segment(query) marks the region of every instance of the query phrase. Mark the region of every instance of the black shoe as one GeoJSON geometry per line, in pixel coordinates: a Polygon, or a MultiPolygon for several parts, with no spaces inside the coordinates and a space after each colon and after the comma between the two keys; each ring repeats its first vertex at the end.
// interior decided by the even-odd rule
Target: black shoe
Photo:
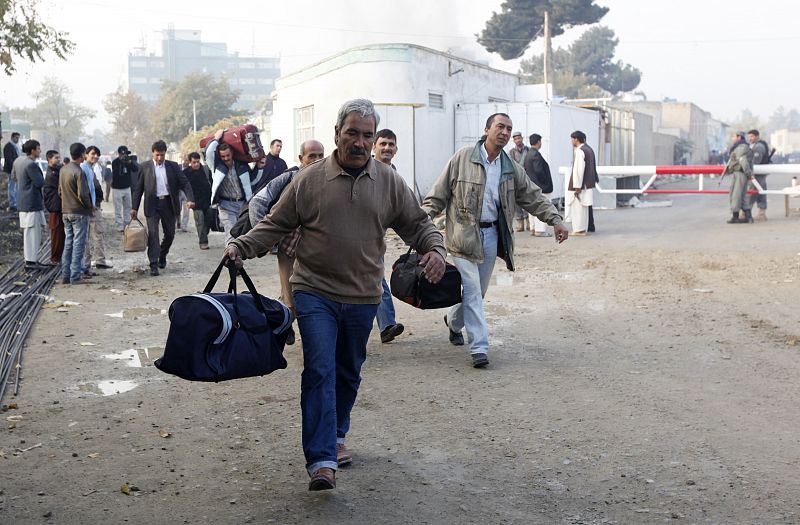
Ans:
{"type": "Polygon", "coordinates": [[[286,339],[285,345],[294,345],[296,341],[295,335],[294,330],[290,331],[286,339]]]}
{"type": "Polygon", "coordinates": [[[391,325],[384,329],[380,334],[381,342],[384,343],[388,343],[392,341],[396,337],[403,333],[404,329],[404,325],[399,323],[397,324],[391,325]]]}
{"type": "Polygon", "coordinates": [[[28,270],[47,270],[51,268],[51,266],[49,265],[42,264],[36,261],[26,261],[25,264],[25,269],[28,270]]]}
{"type": "Polygon", "coordinates": [[[464,346],[464,340],[463,335],[459,332],[453,332],[449,327],[446,314],[444,318],[444,324],[448,327],[449,333],[449,342],[455,346],[464,346]]]}
{"type": "Polygon", "coordinates": [[[113,265],[106,263],[96,263],[95,266],[98,269],[109,269],[113,268],[113,265]]]}
{"type": "Polygon", "coordinates": [[[159,276],[159,270],[157,266],[156,265],[152,265],[150,268],[150,275],[153,276],[159,276]]]}
{"type": "Polygon", "coordinates": [[[166,268],[167,264],[167,262],[164,258],[164,260],[159,260],[158,263],[158,267],[162,269],[166,268]]]}
{"type": "Polygon", "coordinates": [[[472,359],[472,364],[474,368],[482,368],[486,367],[489,363],[488,356],[484,353],[471,353],[472,359]]]}
{"type": "Polygon", "coordinates": [[[725,221],[729,224],[738,224],[743,222],[744,221],[740,221],[738,212],[733,212],[732,215],[731,219],[725,221]]]}

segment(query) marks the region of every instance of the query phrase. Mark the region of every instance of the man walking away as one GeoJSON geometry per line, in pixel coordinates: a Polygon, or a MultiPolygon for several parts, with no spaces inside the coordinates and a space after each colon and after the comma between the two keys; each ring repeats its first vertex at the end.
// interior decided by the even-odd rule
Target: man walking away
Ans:
{"type": "MultiPolygon", "coordinates": [[[[770,163],[770,158],[769,147],[766,141],[760,138],[759,130],[752,129],[747,132],[747,138],[753,153],[753,166],[758,165],[765,165],[770,163]]],[[[755,203],[758,208],[758,213],[755,219],[759,221],[766,221],[767,195],[759,193],[758,195],[749,195],[751,210],[755,203]]],[[[767,174],[753,174],[754,177],[763,190],[767,189],[767,174]]]]}
{"type": "Polygon", "coordinates": [[[18,132],[12,132],[9,142],[6,143],[3,149],[3,171],[8,175],[8,184],[7,188],[8,194],[8,211],[17,211],[17,180],[12,175],[12,168],[16,159],[22,156],[22,152],[19,145],[20,135],[18,132]]]}
{"type": "MultiPolygon", "coordinates": [[[[553,184],[551,175],[549,165],[541,154],[540,150],[542,146],[542,139],[541,135],[535,133],[529,136],[530,149],[524,160],[523,167],[530,180],[540,188],[544,196],[549,200],[553,190],[553,184]]],[[[552,234],[547,231],[547,225],[534,216],[532,216],[532,230],[531,235],[538,237],[552,237],[552,234]]]]}
{"type": "Polygon", "coordinates": [[[159,268],[164,269],[167,265],[167,256],[175,235],[176,218],[180,213],[179,191],[183,190],[188,197],[187,206],[194,209],[194,196],[191,186],[184,176],[179,165],[172,161],[166,160],[167,145],[162,139],[152,144],[152,160],[143,164],[132,193],[132,202],[131,219],[137,219],[139,207],[144,197],[144,213],[146,218],[148,231],[148,245],[147,254],[150,266],[150,275],[159,276],[159,268]],[[164,240],[159,242],[159,221],[163,230],[164,240]]]}
{"type": "Polygon", "coordinates": [[[89,278],[82,276],[82,270],[85,245],[89,227],[89,218],[94,207],[93,190],[80,164],[84,161],[86,149],[82,143],[75,143],[70,146],[71,162],[61,168],[59,179],[59,192],[62,203],[62,212],[65,229],[65,245],[62,257],[62,283],[67,284],[81,284],[87,282],[89,278]]]}
{"type": "Polygon", "coordinates": [[[249,232],[231,241],[224,254],[240,266],[242,259],[265,255],[276,242],[299,227],[303,228],[303,240],[297,245],[295,271],[291,279],[303,346],[304,368],[301,381],[302,435],[307,471],[310,476],[309,490],[335,489],[335,470],[352,459],[344,444],[352,410],[359,389],[361,368],[366,358],[367,343],[381,295],[381,280],[385,267],[379,262],[385,251],[384,238],[387,226],[393,228],[403,240],[425,254],[421,261],[424,273],[431,282],[438,282],[444,274],[444,248],[441,235],[421,209],[405,181],[390,168],[370,157],[379,118],[370,100],[356,99],[345,103],[339,110],[335,127],[336,149],[332,155],[301,170],[285,190],[271,212],[249,232]]]}
{"type": "Polygon", "coordinates": [[[118,147],[118,157],[112,161],[112,180],[111,184],[115,218],[115,228],[117,232],[122,232],[130,221],[131,202],[132,200],[131,189],[133,182],[132,178],[134,174],[138,174],[139,168],[138,164],[132,159],[130,150],[124,144],[118,147]]]}
{"type": "Polygon", "coordinates": [[[200,154],[196,152],[191,152],[188,156],[189,162],[189,166],[183,170],[183,174],[191,185],[195,201],[194,202],[195,206],[193,212],[194,219],[199,241],[199,248],[202,250],[208,250],[209,217],[211,202],[211,191],[210,174],[207,167],[202,164],[200,154]]]}
{"type": "MultiPolygon", "coordinates": [[[[530,150],[528,146],[524,145],[523,136],[520,131],[514,131],[512,137],[514,145],[509,152],[510,158],[519,164],[519,165],[524,166],[524,162],[528,155],[530,150]]],[[[527,231],[529,227],[528,214],[524,209],[518,208],[516,218],[516,231],[518,232],[527,231]]]]}
{"type": "Polygon", "coordinates": [[[46,156],[48,165],[43,188],[43,195],[45,207],[49,213],[48,218],[48,226],[50,233],[51,253],[50,262],[53,264],[60,264],[64,248],[65,236],[65,232],[62,214],[62,207],[61,198],[59,194],[59,174],[62,166],[61,157],[58,151],[52,150],[48,150],[46,156]]]}
{"type": "Polygon", "coordinates": [[[732,137],[733,143],[729,151],[730,155],[723,174],[731,174],[730,207],[733,216],[726,222],[730,224],[753,223],[751,208],[752,203],[747,194],[748,182],[752,177],[753,150],[747,144],[744,132],[738,131],[732,137]],[[739,214],[742,210],[745,215],[744,219],[740,219],[739,214]]]}
{"type": "Polygon", "coordinates": [[[25,269],[44,269],[50,266],[38,263],[38,254],[41,244],[41,234],[45,221],[43,212],[44,208],[42,189],[44,182],[44,177],[37,163],[41,150],[39,141],[29,140],[22,145],[22,151],[25,157],[20,157],[14,162],[13,173],[17,182],[17,205],[19,213],[19,224],[23,230],[25,269]]]}
{"type": "Polygon", "coordinates": [[[285,161],[279,156],[282,149],[282,141],[279,139],[273,139],[270,143],[269,152],[266,157],[264,164],[263,178],[258,185],[264,185],[273,179],[286,171],[288,167],[285,161]]]}
{"type": "Polygon", "coordinates": [[[507,114],[498,113],[488,116],[485,127],[485,136],[474,146],[464,147],[455,153],[421,205],[431,218],[446,210],[446,245],[462,278],[463,294],[462,302],[450,308],[444,320],[449,332],[450,343],[457,346],[465,345],[461,329],[466,328],[470,349],[472,364],[476,369],[488,366],[489,339],[488,326],[484,313],[483,298],[488,290],[496,257],[503,257],[509,270],[514,271],[513,221],[518,206],[554,227],[556,241],[560,243],[567,239],[569,233],[562,224],[562,218],[550,201],[543,196],[539,187],[532,183],[521,166],[515,162],[503,151],[512,131],[512,121],[507,114]]]}
{"type": "Polygon", "coordinates": [[[104,197],[101,184],[104,176],[104,170],[99,161],[100,151],[97,146],[89,146],[86,151],[86,159],[81,166],[88,177],[94,181],[95,203],[90,220],[89,235],[84,256],[84,267],[86,272],[91,274],[90,269],[93,260],[97,269],[109,269],[113,267],[107,260],[105,254],[105,223],[102,211],[102,204],[104,197]]]}
{"type": "Polygon", "coordinates": [[[252,196],[249,166],[245,163],[234,159],[232,148],[228,144],[220,143],[224,130],[220,129],[215,134],[213,139],[206,145],[206,162],[212,173],[211,204],[218,206],[220,219],[223,225],[228,242],[232,237],[230,232],[237,221],[242,209],[252,196]]]}
{"type": "Polygon", "coordinates": [[[586,135],[581,131],[575,131],[570,135],[573,148],[573,165],[568,184],[565,206],[566,222],[572,222],[573,235],[580,236],[586,236],[589,224],[589,207],[593,205],[593,189],[598,178],[596,168],[595,152],[586,144],[586,135]]]}
{"type": "MultiPolygon", "coordinates": [[[[378,308],[376,317],[380,333],[381,342],[385,344],[390,342],[404,332],[404,325],[396,322],[396,316],[390,288],[384,276],[382,280],[382,286],[383,292],[380,304],[378,308]]],[[[373,154],[375,158],[397,171],[392,161],[398,150],[396,133],[389,129],[383,129],[377,132],[373,154]]],[[[384,264],[383,258],[380,264],[384,264]]]]}

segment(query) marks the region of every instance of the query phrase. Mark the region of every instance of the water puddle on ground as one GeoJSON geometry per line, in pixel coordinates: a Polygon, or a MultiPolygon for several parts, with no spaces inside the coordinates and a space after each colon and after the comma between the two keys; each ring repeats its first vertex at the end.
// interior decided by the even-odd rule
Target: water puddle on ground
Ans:
{"type": "Polygon", "coordinates": [[[104,315],[115,318],[126,318],[126,319],[142,317],[163,315],[167,314],[167,310],[155,308],[131,308],[118,312],[104,315]]]}
{"type": "Polygon", "coordinates": [[[509,273],[499,273],[494,276],[493,280],[494,280],[496,286],[513,286],[514,282],[514,276],[509,273]]]}
{"type": "Polygon", "coordinates": [[[106,380],[103,381],[79,384],[77,389],[81,392],[96,394],[96,395],[109,396],[126,392],[132,390],[138,386],[138,383],[133,381],[115,380],[106,380]]]}
{"type": "Polygon", "coordinates": [[[152,366],[154,360],[162,356],[164,351],[164,347],[145,347],[147,348],[132,349],[113,354],[107,354],[102,357],[113,360],[124,361],[126,365],[130,367],[141,368],[147,366],[152,366]]]}

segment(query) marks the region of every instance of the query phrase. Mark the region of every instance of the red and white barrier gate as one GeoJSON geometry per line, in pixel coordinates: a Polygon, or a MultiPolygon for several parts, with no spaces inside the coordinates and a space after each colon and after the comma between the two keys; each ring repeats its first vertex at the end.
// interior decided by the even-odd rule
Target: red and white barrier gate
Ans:
{"type": "MultiPolygon", "coordinates": [[[[721,175],[724,169],[723,165],[678,165],[674,166],[597,166],[598,175],[618,178],[634,176],[649,176],[648,182],[639,189],[604,189],[598,184],[595,189],[601,193],[640,195],[645,194],[728,194],[729,190],[705,188],[705,176],[715,177],[721,175]],[[660,175],[689,175],[698,176],[698,189],[657,189],[651,188],[660,175]]],[[[800,164],[771,164],[754,166],[754,173],[758,175],[779,174],[800,175],[800,164]]],[[[752,180],[755,189],[748,191],[753,194],[800,195],[800,185],[776,190],[764,190],[756,180],[752,180]]],[[[570,175],[571,167],[560,167],[558,172],[566,177],[570,175]]]]}

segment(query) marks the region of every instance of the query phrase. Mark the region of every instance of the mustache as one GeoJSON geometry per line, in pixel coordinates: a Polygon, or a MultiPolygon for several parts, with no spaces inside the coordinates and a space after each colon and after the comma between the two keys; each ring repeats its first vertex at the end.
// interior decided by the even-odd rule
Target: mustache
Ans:
{"type": "Polygon", "coordinates": [[[365,148],[360,147],[356,146],[352,146],[346,150],[349,155],[358,155],[365,156],[367,152],[365,148]]]}

